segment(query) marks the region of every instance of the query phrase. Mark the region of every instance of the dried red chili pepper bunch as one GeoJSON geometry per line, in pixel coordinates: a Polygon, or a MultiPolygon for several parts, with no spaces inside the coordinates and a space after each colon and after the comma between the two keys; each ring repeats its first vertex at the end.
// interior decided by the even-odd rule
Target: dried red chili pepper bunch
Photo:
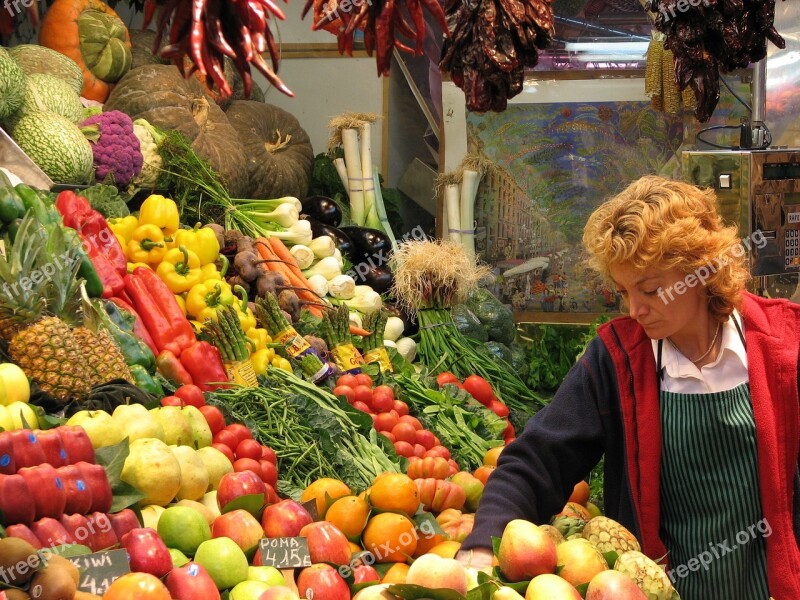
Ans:
{"type": "Polygon", "coordinates": [[[153,48],[161,57],[171,60],[186,77],[198,70],[206,79],[208,85],[215,84],[223,96],[229,97],[233,92],[224,76],[224,56],[230,57],[242,79],[245,96],[249,97],[252,87],[251,63],[280,91],[290,96],[294,95],[278,76],[279,56],[278,46],[269,28],[270,15],[282,20],[286,18],[280,7],[271,0],[166,0],[158,5],[155,0],[146,0],[145,8],[144,29],[148,26],[158,8],[157,33],[153,48]],[[159,50],[161,41],[168,28],[170,44],[159,50]],[[185,56],[191,61],[192,66],[187,76],[184,68],[185,56]],[[270,55],[272,66],[261,55],[268,50],[270,55]]]}
{"type": "Polygon", "coordinates": [[[655,28],[667,36],[663,46],[674,53],[676,82],[680,91],[690,85],[696,96],[695,117],[701,122],[708,121],[719,100],[719,74],[745,67],[764,58],[767,52],[767,39],[780,48],[785,48],[785,42],[774,27],[775,0],[704,0],[695,6],[693,2],[687,7],[684,0],[650,0],[644,7],[655,14],[655,28]]]}
{"type": "Polygon", "coordinates": [[[389,75],[392,55],[394,48],[418,55],[422,54],[426,27],[424,9],[431,13],[447,35],[448,27],[444,12],[438,0],[307,0],[303,13],[303,18],[313,6],[314,21],[312,30],[325,29],[336,34],[339,52],[352,54],[354,32],[359,29],[363,29],[365,47],[369,55],[376,55],[378,75],[389,75]],[[404,42],[401,37],[409,41],[409,45],[404,42]],[[412,19],[410,24],[406,17],[412,19]]]}
{"type": "Polygon", "coordinates": [[[440,65],[442,71],[449,72],[453,82],[466,93],[468,107],[471,111],[484,112],[488,110],[501,111],[506,108],[508,99],[522,92],[525,67],[534,67],[538,61],[538,49],[544,49],[550,42],[554,33],[554,18],[551,0],[448,0],[445,10],[450,24],[451,37],[444,43],[440,65]]]}

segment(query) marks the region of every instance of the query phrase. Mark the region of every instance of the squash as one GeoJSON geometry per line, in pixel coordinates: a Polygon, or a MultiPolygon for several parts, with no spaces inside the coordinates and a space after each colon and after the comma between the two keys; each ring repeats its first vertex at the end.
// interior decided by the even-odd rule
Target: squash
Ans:
{"type": "Polygon", "coordinates": [[[226,185],[230,196],[243,198],[248,186],[248,177],[245,154],[237,132],[232,128],[225,114],[204,91],[200,83],[193,76],[185,80],[175,65],[161,65],[155,64],[142,66],[130,71],[118,82],[105,103],[105,111],[120,110],[135,120],[140,118],[161,129],[180,131],[192,142],[192,146],[199,156],[207,160],[226,185]]]}
{"type": "Polygon", "coordinates": [[[84,83],[81,95],[94,101],[105,102],[112,84],[120,79],[130,67],[131,61],[130,40],[127,28],[114,10],[99,0],[55,0],[46,13],[39,32],[39,43],[63,54],[75,61],[82,70],[84,83]]]}
{"type": "MultiPolygon", "coordinates": [[[[153,47],[156,37],[156,32],[151,30],[144,30],[134,29],[129,32],[131,43],[132,62],[131,69],[150,64],[169,64],[169,60],[161,58],[153,53],[153,47]]],[[[167,44],[167,40],[162,40],[162,47],[167,44]]]]}
{"type": "Polygon", "coordinates": [[[8,52],[20,66],[26,75],[31,75],[35,73],[44,73],[56,76],[64,80],[74,89],[76,94],[80,95],[83,87],[83,71],[71,58],[44,46],[33,44],[21,44],[10,48],[8,52]]]}
{"type": "Polygon", "coordinates": [[[226,112],[228,119],[238,135],[244,148],[249,176],[249,198],[278,198],[286,196],[305,197],[308,192],[314,156],[309,136],[293,115],[275,106],[256,101],[238,100],[232,102],[226,112]]]}

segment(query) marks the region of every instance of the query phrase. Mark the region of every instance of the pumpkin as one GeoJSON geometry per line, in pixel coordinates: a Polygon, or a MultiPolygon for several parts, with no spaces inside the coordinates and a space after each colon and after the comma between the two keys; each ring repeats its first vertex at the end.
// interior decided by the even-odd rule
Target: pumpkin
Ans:
{"type": "Polygon", "coordinates": [[[108,95],[112,84],[120,79],[129,70],[131,63],[130,38],[125,25],[114,10],[99,0],[55,0],[46,13],[41,25],[39,36],[40,44],[61,53],[75,61],[83,72],[84,83],[81,96],[103,103],[108,95]]]}
{"type": "MultiPolygon", "coordinates": [[[[134,29],[129,32],[131,43],[131,48],[132,58],[131,69],[150,64],[169,64],[169,60],[163,59],[153,53],[152,49],[156,38],[156,32],[151,30],[144,30],[134,29]]],[[[167,40],[162,40],[162,47],[167,44],[167,40]]]]}
{"type": "Polygon", "coordinates": [[[275,106],[251,100],[232,101],[226,112],[228,119],[241,140],[247,160],[250,198],[278,198],[286,196],[306,197],[309,186],[314,156],[309,136],[293,115],[275,106]]]}
{"type": "Polygon", "coordinates": [[[128,72],[117,84],[106,101],[104,111],[119,110],[126,113],[134,120],[142,118],[156,127],[167,130],[178,130],[190,140],[196,153],[207,161],[224,182],[230,195],[234,197],[244,197],[248,184],[248,177],[245,154],[237,132],[232,128],[225,114],[205,92],[199,82],[194,78],[185,79],[174,65],[153,64],[139,67],[128,72]]]}

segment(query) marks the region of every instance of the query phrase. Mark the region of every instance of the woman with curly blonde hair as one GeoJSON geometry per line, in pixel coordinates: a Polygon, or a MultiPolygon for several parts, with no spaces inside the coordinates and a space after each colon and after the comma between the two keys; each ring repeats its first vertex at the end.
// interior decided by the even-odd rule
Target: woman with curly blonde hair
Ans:
{"type": "Polygon", "coordinates": [[[605,456],[604,498],[606,515],[621,522],[636,535],[645,554],[666,564],[667,573],[683,600],[759,600],[800,598],[800,469],[800,397],[798,387],[800,348],[800,306],[781,300],[763,299],[747,292],[746,254],[751,245],[764,245],[760,232],[741,240],[735,228],[725,226],[716,209],[715,193],[680,182],[647,175],[598,208],[589,218],[582,237],[592,267],[611,282],[624,301],[628,315],[603,324],[548,406],[529,421],[523,434],[505,449],[484,491],[472,534],[462,545],[459,560],[480,567],[491,558],[491,536],[500,536],[509,520],[520,518],[542,523],[560,511],[574,487],[605,456]]]}

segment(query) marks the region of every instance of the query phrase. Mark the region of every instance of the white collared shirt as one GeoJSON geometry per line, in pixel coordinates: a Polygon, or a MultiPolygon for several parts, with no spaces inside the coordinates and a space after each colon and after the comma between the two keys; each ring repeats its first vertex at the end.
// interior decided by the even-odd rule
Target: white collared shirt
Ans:
{"type": "MultiPolygon", "coordinates": [[[[739,311],[734,311],[733,315],[722,326],[720,333],[722,337],[721,348],[716,360],[700,368],[696,366],[667,340],[663,340],[661,362],[663,377],[660,390],[676,393],[694,394],[713,393],[729,390],[748,381],[747,362],[746,351],[733,320],[735,318],[745,332],[739,311]]],[[[651,340],[655,360],[658,361],[658,340],[651,340]]]]}

